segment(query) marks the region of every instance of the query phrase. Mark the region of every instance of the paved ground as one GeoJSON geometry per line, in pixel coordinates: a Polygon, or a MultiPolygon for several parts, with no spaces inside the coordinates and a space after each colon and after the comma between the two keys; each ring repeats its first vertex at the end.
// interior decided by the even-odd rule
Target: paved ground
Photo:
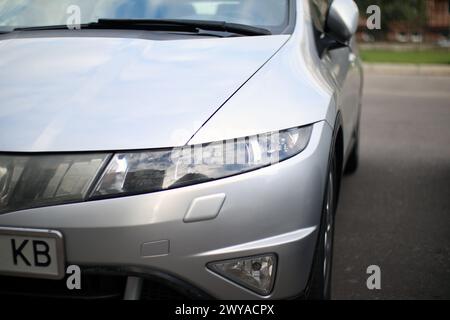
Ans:
{"type": "Polygon", "coordinates": [[[435,76],[443,76],[450,77],[450,65],[443,65],[425,64],[421,65],[413,64],[403,64],[381,63],[365,63],[364,67],[366,74],[398,75],[435,76]]]}
{"type": "Polygon", "coordinates": [[[364,106],[362,121],[362,144],[360,169],[355,175],[344,178],[341,201],[337,216],[333,288],[333,299],[450,299],[450,77],[366,75],[364,106]],[[371,291],[366,288],[366,268],[370,265],[378,265],[381,269],[381,291],[371,291]]]}

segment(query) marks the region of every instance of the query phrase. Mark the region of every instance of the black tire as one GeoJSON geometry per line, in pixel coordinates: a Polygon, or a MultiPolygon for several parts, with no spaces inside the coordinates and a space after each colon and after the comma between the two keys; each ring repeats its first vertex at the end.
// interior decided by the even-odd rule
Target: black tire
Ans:
{"type": "Polygon", "coordinates": [[[329,300],[331,297],[331,279],[333,254],[334,232],[334,223],[337,200],[337,191],[338,183],[336,165],[336,159],[334,155],[330,163],[327,185],[322,213],[321,223],[318,238],[317,246],[312,269],[309,286],[306,295],[306,299],[311,300],[329,300]]]}
{"type": "Polygon", "coordinates": [[[347,175],[354,174],[357,170],[359,166],[359,146],[360,142],[359,131],[359,125],[358,123],[358,127],[354,135],[355,139],[354,145],[347,162],[344,173],[347,175]]]}

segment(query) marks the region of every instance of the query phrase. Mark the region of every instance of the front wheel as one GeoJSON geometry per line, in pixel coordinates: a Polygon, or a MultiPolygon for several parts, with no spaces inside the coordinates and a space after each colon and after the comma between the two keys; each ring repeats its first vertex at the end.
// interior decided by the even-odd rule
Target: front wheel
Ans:
{"type": "Polygon", "coordinates": [[[307,299],[314,300],[329,300],[331,297],[331,283],[332,265],[333,251],[335,214],[337,182],[336,175],[336,160],[333,156],[328,174],[327,187],[326,189],[321,222],[317,247],[314,260],[310,285],[307,295],[307,299]]]}

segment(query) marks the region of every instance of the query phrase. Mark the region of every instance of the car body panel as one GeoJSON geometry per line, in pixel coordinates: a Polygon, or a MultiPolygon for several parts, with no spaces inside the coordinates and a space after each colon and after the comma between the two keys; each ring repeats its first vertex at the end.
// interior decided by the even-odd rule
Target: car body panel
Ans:
{"type": "MultiPolygon", "coordinates": [[[[155,193],[25,210],[0,215],[0,226],[54,229],[64,234],[68,264],[155,270],[172,275],[219,299],[280,299],[294,297],[304,292],[308,282],[317,241],[328,174],[329,157],[338,129],[344,132],[344,153],[351,149],[353,136],[361,102],[361,68],[358,58],[352,62],[348,47],[319,56],[315,43],[308,1],[297,0],[297,21],[292,35],[222,39],[168,41],[164,44],[130,39],[98,40],[98,49],[86,54],[81,49],[81,60],[67,48],[67,43],[75,51],[75,43],[86,45],[86,40],[64,38],[50,41],[60,54],[65,52],[75,61],[70,73],[63,64],[53,71],[66,87],[71,84],[68,74],[76,74],[79,66],[85,66],[87,73],[81,73],[74,83],[75,90],[82,90],[78,98],[75,93],[66,111],[52,112],[70,92],[54,81],[37,82],[43,66],[21,69],[23,80],[34,70],[32,83],[45,90],[41,103],[54,92],[55,98],[48,107],[27,109],[18,91],[0,87],[0,95],[11,97],[0,108],[0,151],[71,151],[137,149],[203,143],[241,137],[305,125],[313,125],[310,143],[303,152],[283,162],[244,174],[201,184],[155,193]],[[210,271],[207,267],[209,262],[273,253],[278,257],[275,285],[271,295],[261,296],[210,271]],[[208,220],[186,223],[184,218],[195,199],[224,195],[224,200],[217,215],[208,220]],[[142,256],[142,244],[167,242],[168,253],[156,256],[142,256]],[[156,51],[158,60],[144,59],[141,55],[147,50],[150,55],[156,51]],[[155,108],[147,108],[146,101],[154,101],[155,108]],[[111,59],[115,61],[100,63],[95,59],[111,59]],[[343,128],[334,125],[339,116],[343,128]],[[114,107],[111,114],[106,113],[111,103],[114,107]],[[126,71],[129,78],[117,78],[126,71]],[[77,113],[81,101],[83,113],[77,113]],[[124,88],[125,79],[131,80],[124,88]],[[102,49],[108,56],[102,58],[102,49]]],[[[15,67],[0,63],[1,72],[16,69],[20,56],[11,58],[15,67]]],[[[0,41],[0,54],[12,46],[0,41]]],[[[22,94],[31,88],[19,85],[22,94]]],[[[64,56],[60,61],[71,61],[64,56]]]]}
{"type": "Polygon", "coordinates": [[[162,41],[122,38],[66,37],[10,39],[1,42],[0,51],[0,150],[15,152],[50,152],[161,148],[184,145],[201,125],[287,41],[289,35],[269,36],[271,37],[216,38],[162,41]]]}
{"type": "Polygon", "coordinates": [[[361,106],[362,86],[362,68],[361,63],[356,53],[356,46],[353,42],[352,47],[347,47],[331,51],[322,61],[332,70],[331,74],[336,82],[336,100],[337,108],[341,113],[343,120],[343,134],[345,150],[344,154],[348,154],[352,145],[357,124],[358,124],[361,106]]]}
{"type": "Polygon", "coordinates": [[[319,122],[314,127],[310,143],[303,153],[277,165],[248,173],[207,183],[151,194],[26,210],[0,215],[0,226],[58,230],[64,235],[67,264],[76,264],[82,266],[130,266],[160,270],[187,281],[216,298],[229,299],[257,299],[261,297],[206,270],[206,263],[242,256],[275,252],[280,257],[275,290],[270,298],[286,298],[298,294],[306,284],[313,254],[317,226],[319,222],[328,161],[329,146],[332,138],[332,128],[325,122],[319,122]],[[226,199],[216,219],[187,224],[182,220],[194,199],[220,193],[226,194],[226,199]],[[152,257],[140,257],[141,244],[161,240],[170,240],[170,253],[164,256],[152,257]],[[294,272],[297,277],[293,286],[291,276],[294,272]]]}
{"type": "Polygon", "coordinates": [[[361,100],[362,70],[355,43],[352,42],[351,48],[344,48],[327,52],[323,57],[319,56],[315,43],[308,1],[297,1],[297,14],[298,20],[293,34],[277,54],[234,95],[228,101],[224,107],[217,111],[214,115],[198,132],[188,144],[194,144],[203,143],[236,137],[241,137],[309,124],[318,121],[325,120],[333,127],[337,116],[340,112],[344,120],[344,155],[352,146],[352,135],[359,117],[361,100]]]}

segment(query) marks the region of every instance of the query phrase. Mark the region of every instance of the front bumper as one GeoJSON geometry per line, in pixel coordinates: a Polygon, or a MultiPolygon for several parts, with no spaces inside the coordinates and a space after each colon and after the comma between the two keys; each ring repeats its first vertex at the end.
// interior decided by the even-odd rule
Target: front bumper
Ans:
{"type": "Polygon", "coordinates": [[[329,152],[332,136],[332,128],[325,122],[315,123],[309,146],[299,155],[276,165],[233,177],[188,187],[150,194],[27,210],[0,215],[0,226],[59,230],[64,236],[67,265],[74,264],[84,267],[101,266],[108,269],[137,270],[142,274],[151,269],[154,274],[164,274],[188,284],[212,297],[220,299],[280,299],[296,296],[304,290],[308,281],[314,253],[323,200],[329,152]],[[274,289],[268,297],[262,297],[208,270],[206,266],[209,262],[257,255],[274,252],[279,258],[274,289]],[[187,223],[183,221],[191,204],[196,198],[224,193],[225,199],[218,215],[213,219],[187,223]]]}

